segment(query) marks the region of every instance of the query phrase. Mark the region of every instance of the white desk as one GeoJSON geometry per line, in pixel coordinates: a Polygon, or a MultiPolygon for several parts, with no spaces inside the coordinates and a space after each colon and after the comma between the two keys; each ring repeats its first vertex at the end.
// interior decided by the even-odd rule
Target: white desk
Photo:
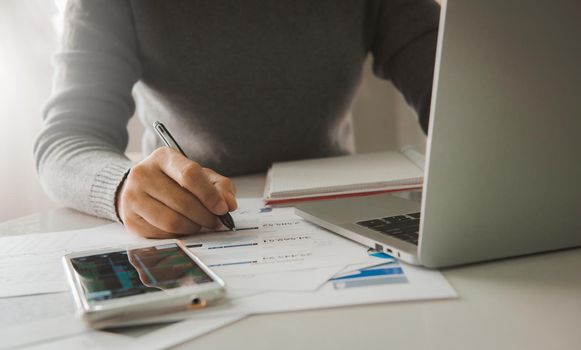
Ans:
{"type": "MultiPolygon", "coordinates": [[[[500,349],[581,349],[581,249],[563,251],[445,270],[444,274],[461,296],[455,300],[381,304],[333,309],[253,316],[180,346],[179,349],[334,349],[443,349],[447,350],[500,349]]],[[[35,214],[0,224],[0,236],[6,235],[94,227],[108,222],[64,208],[43,213],[35,214]]],[[[255,197],[262,195],[263,179],[260,175],[235,179],[239,197],[255,197]]]]}

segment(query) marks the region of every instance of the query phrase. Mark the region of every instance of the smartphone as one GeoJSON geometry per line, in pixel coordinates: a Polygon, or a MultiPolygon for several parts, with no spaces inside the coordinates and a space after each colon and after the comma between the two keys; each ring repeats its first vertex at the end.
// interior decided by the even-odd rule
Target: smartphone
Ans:
{"type": "Polygon", "coordinates": [[[149,244],[124,248],[109,248],[68,254],[63,257],[65,267],[80,317],[95,328],[103,328],[151,323],[153,319],[159,320],[161,316],[176,312],[200,308],[223,297],[225,293],[225,283],[194,255],[178,240],[165,240],[149,244]]]}

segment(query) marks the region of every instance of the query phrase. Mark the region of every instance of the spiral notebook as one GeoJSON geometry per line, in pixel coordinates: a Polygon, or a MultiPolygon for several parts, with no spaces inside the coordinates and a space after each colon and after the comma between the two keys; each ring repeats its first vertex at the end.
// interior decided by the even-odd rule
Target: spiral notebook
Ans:
{"type": "Polygon", "coordinates": [[[423,168],[424,156],[408,146],[399,151],[390,151],[325,158],[274,163],[268,172],[264,195],[265,203],[271,205],[285,205],[308,200],[317,200],[367,195],[403,190],[422,188],[424,172],[423,168]]]}

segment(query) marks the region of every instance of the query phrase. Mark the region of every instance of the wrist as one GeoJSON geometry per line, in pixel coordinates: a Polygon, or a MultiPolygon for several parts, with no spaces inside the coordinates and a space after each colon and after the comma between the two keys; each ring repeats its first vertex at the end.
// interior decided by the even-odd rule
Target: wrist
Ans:
{"type": "Polygon", "coordinates": [[[121,217],[119,208],[120,198],[127,178],[131,170],[131,168],[129,168],[122,177],[120,182],[116,189],[114,202],[115,212],[117,218],[120,223],[124,225],[124,223],[121,217]]]}

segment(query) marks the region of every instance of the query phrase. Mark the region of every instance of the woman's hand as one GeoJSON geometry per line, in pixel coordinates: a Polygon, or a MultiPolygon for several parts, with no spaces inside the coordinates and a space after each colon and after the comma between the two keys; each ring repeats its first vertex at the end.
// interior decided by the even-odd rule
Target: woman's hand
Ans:
{"type": "Polygon", "coordinates": [[[167,147],[161,147],[156,150],[148,157],[133,167],[119,190],[116,201],[116,207],[119,215],[125,226],[131,231],[147,238],[166,238],[196,233],[203,227],[216,229],[222,226],[216,215],[222,215],[237,208],[234,185],[231,180],[207,168],[203,168],[197,163],[188,159],[178,152],[167,147]]]}

